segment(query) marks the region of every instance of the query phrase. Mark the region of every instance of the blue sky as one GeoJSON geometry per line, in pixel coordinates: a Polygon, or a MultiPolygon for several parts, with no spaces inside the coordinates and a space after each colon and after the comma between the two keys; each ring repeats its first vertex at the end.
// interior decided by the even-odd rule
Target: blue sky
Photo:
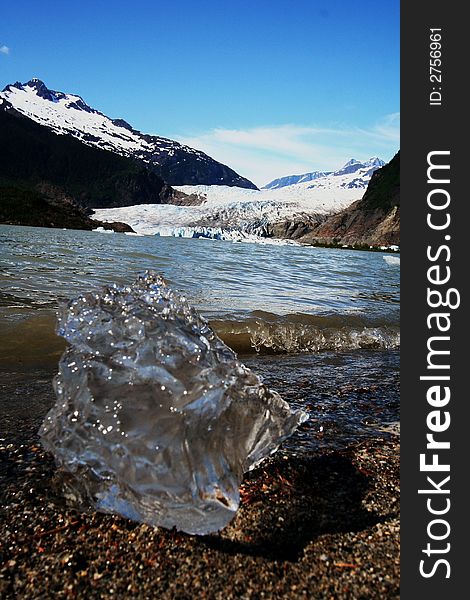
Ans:
{"type": "Polygon", "coordinates": [[[275,177],[317,169],[334,169],[350,158],[364,159],[377,154],[388,161],[399,148],[399,0],[320,1],[312,0],[181,0],[89,1],[16,0],[2,5],[0,28],[0,86],[38,76],[52,89],[78,93],[91,105],[114,118],[123,117],[138,129],[176,139],[201,149],[261,185],[275,177]]]}

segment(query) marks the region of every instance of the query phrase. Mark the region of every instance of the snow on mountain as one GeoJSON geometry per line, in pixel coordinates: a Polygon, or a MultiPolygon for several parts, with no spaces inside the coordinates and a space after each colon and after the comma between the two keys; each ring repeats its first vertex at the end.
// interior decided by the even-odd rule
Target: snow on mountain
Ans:
{"type": "Polygon", "coordinates": [[[348,161],[343,167],[336,171],[331,174],[335,177],[350,174],[357,173],[361,177],[370,177],[375,170],[380,167],[385,165],[384,161],[377,157],[371,157],[368,161],[362,162],[357,160],[353,158],[348,161]]]}
{"type": "Polygon", "coordinates": [[[35,78],[23,85],[19,83],[7,86],[1,94],[20,112],[40,124],[48,127],[58,134],[69,134],[89,144],[121,154],[130,155],[135,153],[144,159],[145,153],[152,150],[151,144],[130,129],[114,124],[112,120],[87,105],[80,96],[48,90],[42,82],[35,78]]]}
{"type": "Polygon", "coordinates": [[[352,158],[342,167],[336,171],[332,172],[314,171],[309,173],[305,173],[301,175],[291,175],[276,179],[265,185],[262,189],[274,189],[311,181],[330,176],[337,177],[350,174],[357,173],[358,177],[350,181],[340,183],[353,187],[359,188],[361,187],[366,188],[371,175],[378,168],[385,165],[384,161],[377,157],[372,157],[369,160],[362,162],[352,158]]]}
{"type": "Polygon", "coordinates": [[[319,171],[315,171],[313,172],[306,173],[299,175],[292,175],[279,178],[272,181],[265,185],[262,189],[277,189],[295,184],[300,183],[311,181],[331,174],[331,172],[319,171]]]}
{"type": "Polygon", "coordinates": [[[0,98],[9,102],[17,111],[58,134],[70,134],[86,144],[140,160],[164,179],[169,185],[200,184],[235,185],[244,188],[256,189],[255,185],[226,166],[219,163],[202,152],[166,138],[143,134],[121,119],[112,119],[86,104],[80,96],[51,90],[39,79],[35,78],[24,84],[18,83],[6,86],[0,94],[0,98]]]}
{"type": "Polygon", "coordinates": [[[230,239],[234,231],[241,233],[241,237],[248,235],[264,236],[269,225],[291,219],[321,215],[327,215],[338,212],[362,197],[372,173],[380,165],[374,166],[368,163],[360,163],[356,170],[340,174],[347,167],[348,163],[335,173],[319,177],[313,181],[307,181],[279,188],[254,190],[225,186],[180,186],[176,188],[188,194],[196,194],[204,201],[198,206],[143,205],[131,207],[95,210],[94,217],[103,221],[121,221],[129,224],[136,232],[146,234],[173,235],[179,237],[202,237],[198,233],[204,232],[204,237],[216,237],[220,239],[230,239]],[[230,232],[229,238],[221,238],[221,232],[230,232]]]}
{"type": "Polygon", "coordinates": [[[352,159],[333,173],[316,171],[298,176],[289,176],[272,181],[265,189],[259,190],[250,182],[201,152],[165,138],[143,134],[121,119],[112,119],[86,104],[80,96],[51,90],[41,80],[33,79],[25,84],[17,83],[7,86],[0,94],[0,110],[13,109],[60,135],[71,135],[86,144],[140,160],[167,182],[185,193],[200,196],[202,204],[194,206],[181,206],[154,204],[95,210],[95,217],[103,221],[119,221],[127,223],[138,233],[149,234],[214,237],[220,239],[266,235],[267,228],[273,224],[292,219],[337,213],[362,197],[373,172],[385,163],[376,157],[364,162],[352,159]]]}

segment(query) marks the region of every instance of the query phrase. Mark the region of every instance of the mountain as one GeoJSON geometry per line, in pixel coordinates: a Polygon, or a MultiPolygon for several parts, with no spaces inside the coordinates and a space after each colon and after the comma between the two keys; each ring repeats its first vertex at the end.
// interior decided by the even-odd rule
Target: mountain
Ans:
{"type": "Polygon", "coordinates": [[[0,99],[0,178],[18,186],[27,186],[31,188],[50,186],[60,189],[82,206],[90,208],[122,206],[146,203],[158,203],[171,201],[173,195],[179,194],[166,184],[161,178],[133,160],[113,153],[88,146],[68,135],[57,135],[47,128],[23,116],[5,102],[0,99]]]}
{"type": "Polygon", "coordinates": [[[228,167],[214,160],[202,152],[166,138],[144,134],[134,128],[122,119],[112,119],[90,106],[79,96],[49,89],[41,80],[35,78],[23,84],[18,82],[6,86],[0,93],[0,97],[9,102],[15,110],[58,134],[67,134],[76,138],[85,144],[138,160],[159,176],[169,185],[191,185],[200,184],[237,186],[242,188],[257,189],[255,185],[228,167]]]}
{"type": "Polygon", "coordinates": [[[265,185],[263,189],[277,189],[288,186],[313,181],[320,179],[322,180],[326,177],[341,177],[345,175],[357,174],[357,177],[351,179],[345,183],[343,182],[339,185],[346,185],[352,188],[366,188],[369,180],[373,172],[377,169],[385,165],[384,161],[377,157],[371,157],[368,161],[362,162],[352,158],[339,169],[333,172],[314,171],[300,175],[291,175],[276,179],[265,185]]]}
{"type": "Polygon", "coordinates": [[[161,178],[133,160],[102,150],[87,146],[70,136],[57,134],[18,113],[7,101],[0,99],[0,220],[7,223],[92,229],[98,225],[88,219],[92,208],[167,202],[184,195],[165,184],[161,178]]]}
{"type": "Polygon", "coordinates": [[[353,158],[348,161],[345,165],[338,170],[333,173],[334,176],[338,176],[346,174],[356,173],[365,169],[371,170],[371,173],[377,169],[385,165],[385,162],[381,159],[377,157],[371,157],[368,161],[362,162],[357,160],[353,158]]]}
{"type": "Polygon", "coordinates": [[[297,220],[285,222],[272,233],[278,237],[292,237],[303,243],[314,244],[364,246],[399,245],[400,241],[400,153],[398,152],[389,163],[374,172],[363,197],[338,213],[316,221],[297,220]]]}
{"type": "Polygon", "coordinates": [[[314,172],[306,173],[299,175],[295,175],[285,176],[274,180],[265,185],[262,189],[278,189],[284,187],[314,180],[323,177],[330,175],[333,172],[315,171],[314,172]]]}

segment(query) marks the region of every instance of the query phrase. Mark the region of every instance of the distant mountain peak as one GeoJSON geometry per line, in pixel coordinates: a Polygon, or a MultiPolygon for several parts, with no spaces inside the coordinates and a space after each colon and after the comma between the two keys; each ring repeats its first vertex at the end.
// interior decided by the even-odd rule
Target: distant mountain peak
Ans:
{"type": "Polygon", "coordinates": [[[46,99],[44,100],[54,101],[56,100],[55,93],[47,87],[45,83],[38,78],[33,78],[26,83],[22,85],[22,89],[28,88],[32,88],[36,93],[40,97],[46,99]]]}
{"type": "Polygon", "coordinates": [[[384,161],[377,157],[373,157],[368,160],[363,162],[356,159],[352,158],[348,161],[338,170],[332,174],[336,176],[340,176],[357,172],[363,169],[376,169],[386,164],[384,161]]]}
{"type": "Polygon", "coordinates": [[[42,88],[48,89],[44,82],[38,78],[31,78],[30,80],[24,83],[17,81],[15,83],[6,85],[2,92],[6,92],[11,88],[15,88],[20,90],[24,90],[24,88],[29,87],[35,89],[44,89],[42,88]]]}
{"type": "MultiPolygon", "coordinates": [[[[23,84],[18,82],[11,87],[27,92],[32,89],[37,96],[47,101],[56,103],[62,100],[67,108],[74,108],[78,110],[83,110],[89,113],[101,114],[86,103],[81,96],[74,94],[68,94],[50,89],[40,78],[34,78],[23,84]]],[[[13,91],[7,89],[9,86],[2,91],[13,91]]]]}
{"type": "Polygon", "coordinates": [[[376,156],[374,157],[372,157],[365,163],[371,166],[383,166],[386,164],[383,160],[376,156]]]}
{"type": "Polygon", "coordinates": [[[312,182],[309,187],[315,187],[322,186],[328,179],[332,178],[336,181],[335,185],[340,185],[341,187],[360,188],[366,188],[372,174],[377,169],[385,165],[384,161],[378,157],[372,157],[366,161],[360,161],[354,158],[349,159],[341,168],[335,171],[314,171],[300,175],[291,175],[282,177],[274,180],[265,185],[263,189],[277,189],[290,186],[312,182]],[[357,174],[352,180],[350,176],[347,181],[343,181],[344,177],[352,175],[357,174]]]}
{"type": "Polygon", "coordinates": [[[44,82],[40,79],[35,77],[33,77],[25,84],[23,85],[27,86],[25,85],[32,87],[40,87],[40,88],[44,87],[48,88],[47,87],[44,82]]]}

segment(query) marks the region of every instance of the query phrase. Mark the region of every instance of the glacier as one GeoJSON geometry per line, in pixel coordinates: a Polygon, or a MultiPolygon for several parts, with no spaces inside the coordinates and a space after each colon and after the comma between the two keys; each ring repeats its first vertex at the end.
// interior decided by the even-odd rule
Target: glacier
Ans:
{"type": "Polygon", "coordinates": [[[174,186],[178,190],[190,195],[198,196],[201,200],[200,204],[194,206],[154,205],[150,204],[119,208],[94,210],[94,217],[102,221],[121,221],[129,224],[136,232],[147,235],[174,235],[178,237],[197,237],[196,233],[205,230],[204,238],[210,230],[215,232],[214,239],[231,239],[239,231],[238,240],[248,241],[252,235],[259,239],[265,237],[267,229],[270,225],[287,220],[297,219],[301,220],[319,216],[326,216],[344,209],[362,197],[372,174],[383,161],[371,159],[362,164],[357,161],[351,166],[350,161],[336,172],[315,179],[277,188],[256,190],[231,186],[218,185],[174,186]]]}

